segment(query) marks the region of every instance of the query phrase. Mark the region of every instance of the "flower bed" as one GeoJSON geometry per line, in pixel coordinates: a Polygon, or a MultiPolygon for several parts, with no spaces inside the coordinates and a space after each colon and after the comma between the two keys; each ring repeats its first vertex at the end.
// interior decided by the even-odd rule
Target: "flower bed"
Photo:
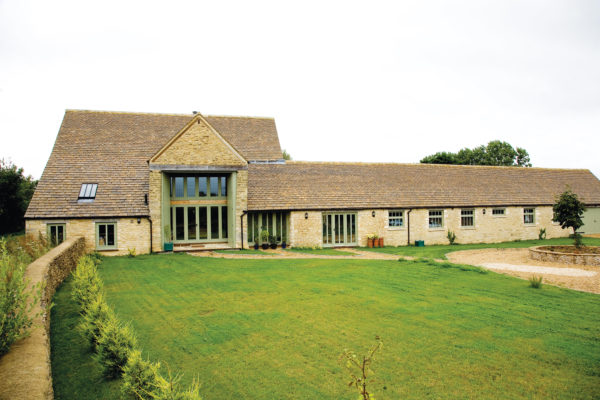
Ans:
{"type": "Polygon", "coordinates": [[[538,246],[529,248],[529,254],[530,258],[535,260],[555,262],[566,264],[587,265],[600,266],[600,247],[596,246],[586,246],[578,249],[573,246],[538,246]]]}

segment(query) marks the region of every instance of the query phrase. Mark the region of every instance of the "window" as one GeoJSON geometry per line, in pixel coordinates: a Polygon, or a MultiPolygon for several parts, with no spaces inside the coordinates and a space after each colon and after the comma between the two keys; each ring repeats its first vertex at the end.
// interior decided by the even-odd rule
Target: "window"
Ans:
{"type": "Polygon", "coordinates": [[[527,224],[534,224],[535,222],[535,209],[533,208],[524,208],[523,211],[524,223],[527,224]]]}
{"type": "Polygon", "coordinates": [[[178,200],[205,199],[206,197],[227,198],[227,176],[223,175],[190,175],[180,176],[170,176],[170,194],[172,200],[178,200]]]}
{"type": "Polygon", "coordinates": [[[442,228],[443,226],[443,210],[430,210],[429,213],[429,228],[442,228]]]}
{"type": "Polygon", "coordinates": [[[98,185],[94,183],[85,183],[83,184],[82,184],[78,198],[78,201],[92,201],[95,199],[97,188],[98,185]]]}
{"type": "Polygon", "coordinates": [[[116,223],[112,222],[113,223],[96,223],[96,248],[99,250],[113,250],[117,249],[117,238],[116,223]]]}
{"type": "Polygon", "coordinates": [[[52,246],[56,246],[66,240],[66,229],[65,224],[47,224],[47,235],[50,242],[52,246]]]}
{"type": "Polygon", "coordinates": [[[273,235],[278,243],[287,242],[287,213],[277,212],[272,212],[268,213],[252,213],[248,214],[248,242],[251,243],[256,242],[260,243],[260,233],[263,229],[268,231],[272,235],[273,235]]]}
{"type": "Polygon", "coordinates": [[[391,227],[402,227],[403,225],[403,211],[389,211],[388,214],[388,221],[389,219],[388,226],[391,227]]]}
{"type": "Polygon", "coordinates": [[[461,211],[461,226],[464,227],[474,227],[474,210],[472,209],[464,209],[462,210],[461,211]]]}
{"type": "Polygon", "coordinates": [[[495,216],[505,216],[505,208],[496,208],[492,209],[492,215],[495,216]]]}

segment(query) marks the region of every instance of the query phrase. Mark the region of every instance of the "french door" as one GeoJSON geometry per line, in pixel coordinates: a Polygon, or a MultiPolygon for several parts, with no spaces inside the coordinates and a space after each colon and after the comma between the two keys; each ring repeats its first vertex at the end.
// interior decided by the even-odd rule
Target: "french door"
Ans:
{"type": "Polygon", "coordinates": [[[354,213],[323,213],[323,247],[340,246],[348,246],[357,245],[356,228],[356,223],[357,215],[354,213]]]}

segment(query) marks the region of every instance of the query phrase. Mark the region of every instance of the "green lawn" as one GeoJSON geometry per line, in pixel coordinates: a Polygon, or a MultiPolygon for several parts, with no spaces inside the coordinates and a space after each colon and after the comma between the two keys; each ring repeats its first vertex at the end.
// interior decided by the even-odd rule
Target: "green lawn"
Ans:
{"type": "MultiPolygon", "coordinates": [[[[497,243],[466,244],[446,245],[427,245],[423,247],[407,246],[376,248],[361,247],[360,250],[365,250],[405,256],[410,256],[427,258],[446,259],[445,255],[450,252],[456,251],[493,248],[525,248],[533,246],[550,245],[573,245],[573,239],[567,238],[559,238],[555,239],[518,241],[497,243]]],[[[587,245],[600,245],[600,238],[583,238],[583,243],[587,245]]]]}
{"type": "Polygon", "coordinates": [[[315,248],[317,249],[309,248],[289,248],[288,251],[300,253],[317,255],[336,256],[356,255],[357,254],[347,251],[340,250],[329,248],[315,248]]]}
{"type": "MultiPolygon", "coordinates": [[[[379,380],[372,388],[377,399],[424,398],[595,398],[600,392],[600,296],[547,286],[531,290],[526,281],[502,275],[450,268],[451,264],[405,261],[297,259],[271,260],[250,260],[214,259],[178,254],[105,258],[100,268],[109,301],[123,321],[131,321],[146,356],[184,374],[183,381],[188,384],[195,375],[201,378],[203,399],[357,399],[357,395],[346,386],[348,378],[337,359],[346,347],[362,353],[374,343],[375,334],[383,337],[384,347],[372,366],[379,380]]],[[[74,328],[78,318],[70,295],[71,285],[69,280],[57,291],[52,312],[52,367],[56,399],[86,399],[119,398],[117,384],[104,382],[74,328]]]]}
{"type": "Polygon", "coordinates": [[[268,253],[261,250],[247,249],[241,249],[237,250],[216,250],[213,252],[223,254],[244,255],[264,255],[269,256],[273,254],[269,253],[268,253]]]}

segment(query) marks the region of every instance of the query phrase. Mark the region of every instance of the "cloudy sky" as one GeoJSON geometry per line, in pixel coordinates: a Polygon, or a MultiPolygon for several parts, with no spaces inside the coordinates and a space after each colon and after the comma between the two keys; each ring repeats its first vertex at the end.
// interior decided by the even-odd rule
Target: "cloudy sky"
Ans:
{"type": "Polygon", "coordinates": [[[174,113],[191,113],[194,109],[208,115],[274,116],[282,146],[297,160],[417,162],[424,156],[439,151],[454,151],[500,139],[528,150],[535,167],[587,168],[600,178],[600,4],[597,0],[537,1],[330,1],[274,2],[255,1],[52,1],[0,0],[0,158],[9,158],[36,178],[40,178],[66,109],[84,109],[174,113]]]}

